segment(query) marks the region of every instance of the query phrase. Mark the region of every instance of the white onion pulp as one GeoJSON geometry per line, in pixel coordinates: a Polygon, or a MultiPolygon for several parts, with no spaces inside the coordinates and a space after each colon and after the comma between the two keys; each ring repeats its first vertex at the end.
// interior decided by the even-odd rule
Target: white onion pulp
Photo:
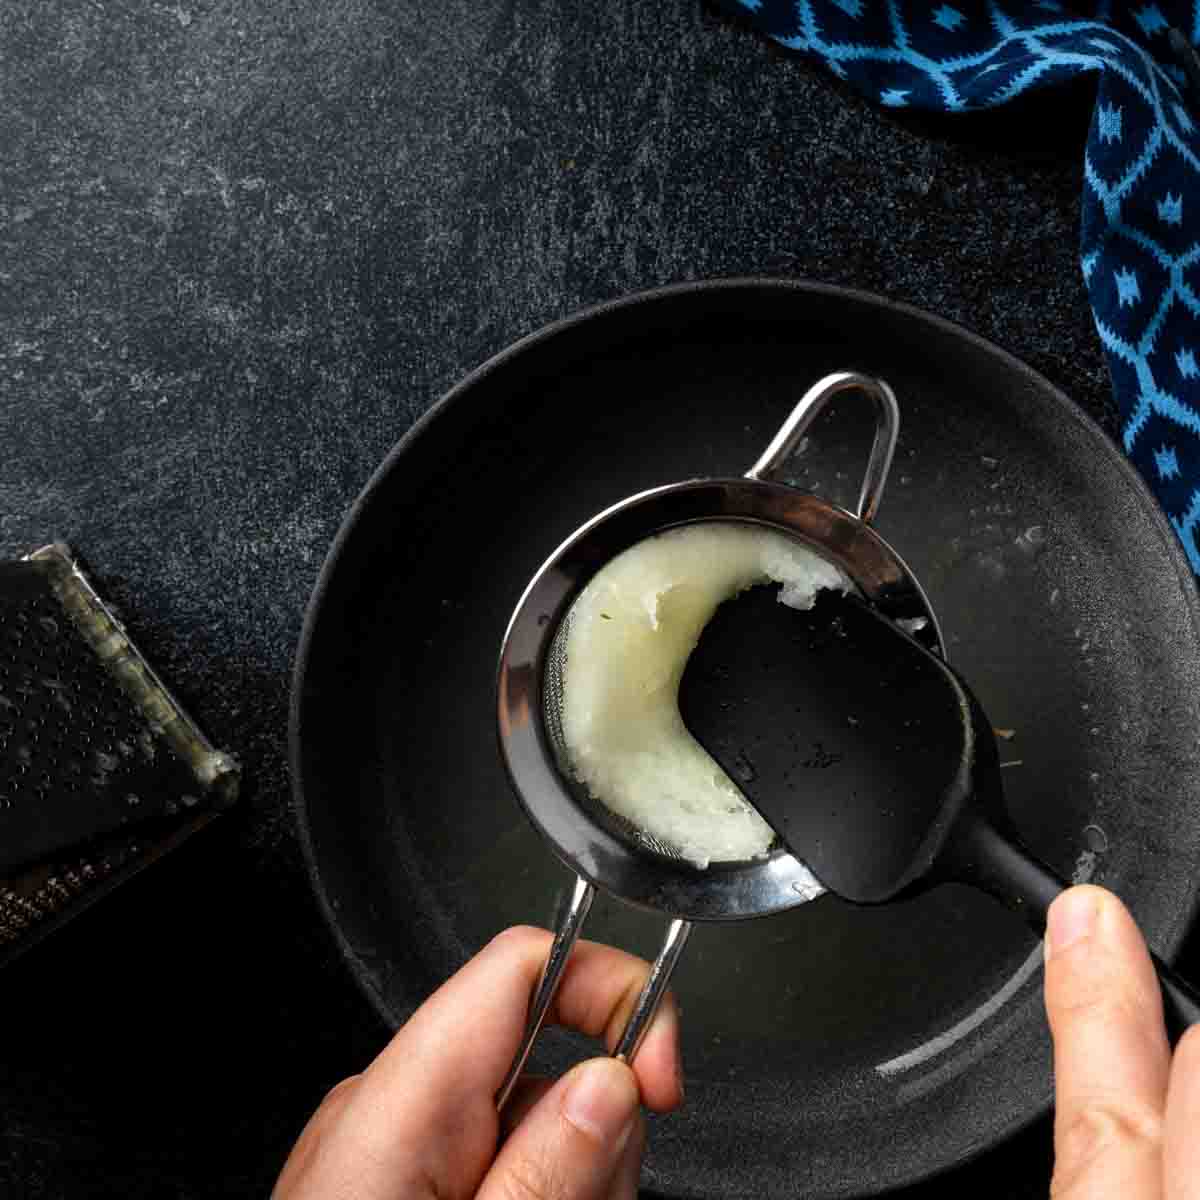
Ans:
{"type": "Polygon", "coordinates": [[[751,807],[735,783],[688,732],[679,713],[678,690],[686,663],[704,628],[722,602],[757,584],[780,583],[780,601],[799,610],[810,608],[820,590],[850,591],[853,586],[839,569],[802,544],[776,531],[747,523],[709,522],[672,529],[644,540],[610,561],[595,575],[570,609],[563,674],[562,727],[568,760],[575,775],[592,797],[701,868],[712,862],[745,861],[765,854],[774,840],[773,831],[751,807]]]}

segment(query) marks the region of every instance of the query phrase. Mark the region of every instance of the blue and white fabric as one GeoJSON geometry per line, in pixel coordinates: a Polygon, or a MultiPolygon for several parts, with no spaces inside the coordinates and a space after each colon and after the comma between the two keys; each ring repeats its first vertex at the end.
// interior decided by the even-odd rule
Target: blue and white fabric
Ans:
{"type": "Polygon", "coordinates": [[[1001,105],[1017,97],[1089,73],[1097,75],[1098,91],[1085,154],[1081,223],[1081,266],[1119,409],[1124,448],[1160,500],[1195,570],[1200,575],[1200,235],[1200,104],[1170,46],[1168,32],[1175,28],[1193,44],[1200,43],[1200,3],[1061,3],[1051,0],[1003,5],[963,0],[722,0],[784,45],[812,59],[881,105],[962,112],[1001,105]]]}

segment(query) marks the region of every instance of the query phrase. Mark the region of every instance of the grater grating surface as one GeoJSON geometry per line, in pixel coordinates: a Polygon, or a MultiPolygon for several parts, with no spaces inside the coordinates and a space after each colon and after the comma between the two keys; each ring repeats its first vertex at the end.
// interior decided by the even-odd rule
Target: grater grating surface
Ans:
{"type": "Polygon", "coordinates": [[[0,953],[80,904],[178,839],[179,829],[236,797],[239,768],[229,756],[213,749],[131,643],[122,625],[98,597],[66,547],[57,544],[20,561],[0,564],[0,953]]]}

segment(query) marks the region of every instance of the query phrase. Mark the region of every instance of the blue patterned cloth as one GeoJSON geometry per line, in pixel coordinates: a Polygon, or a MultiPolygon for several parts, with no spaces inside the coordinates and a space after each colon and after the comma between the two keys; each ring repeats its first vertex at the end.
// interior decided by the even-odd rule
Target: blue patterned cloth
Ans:
{"type": "Polygon", "coordinates": [[[1195,571],[1200,575],[1200,129],[1200,92],[1188,93],[1188,80],[1168,42],[1172,26],[1194,43],[1200,42],[1200,2],[1123,4],[1016,0],[1005,6],[974,0],[722,0],[781,43],[808,56],[882,105],[963,112],[997,105],[1091,71],[1098,76],[1098,93],[1088,138],[1081,226],[1081,265],[1121,415],[1123,446],[1167,511],[1195,571]]]}

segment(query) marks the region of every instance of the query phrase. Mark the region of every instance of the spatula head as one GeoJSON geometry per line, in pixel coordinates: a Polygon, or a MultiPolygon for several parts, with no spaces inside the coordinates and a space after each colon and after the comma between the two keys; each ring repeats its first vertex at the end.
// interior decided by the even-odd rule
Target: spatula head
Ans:
{"type": "Polygon", "coordinates": [[[986,791],[998,781],[994,737],[976,701],[944,662],[862,601],[835,593],[822,593],[812,611],[796,611],[778,602],[776,588],[756,587],[723,605],[705,630],[688,663],[680,689],[680,711],[689,730],[730,775],[787,846],[834,893],[861,903],[887,900],[926,875],[984,774],[986,791]]]}

